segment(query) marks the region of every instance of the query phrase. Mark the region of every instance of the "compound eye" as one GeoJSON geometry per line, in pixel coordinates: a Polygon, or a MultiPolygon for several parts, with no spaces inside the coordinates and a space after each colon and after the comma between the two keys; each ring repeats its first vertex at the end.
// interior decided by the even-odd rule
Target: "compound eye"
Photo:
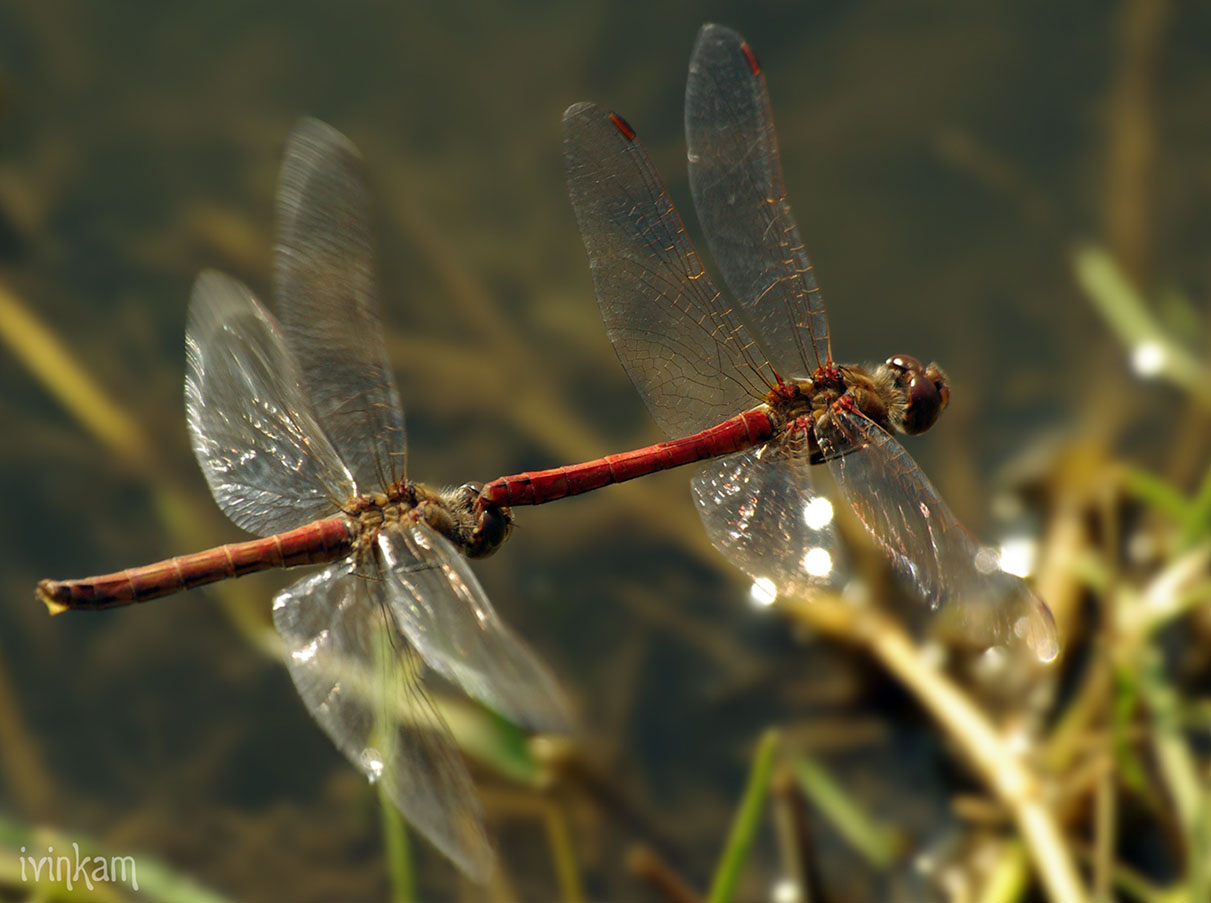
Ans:
{"type": "Polygon", "coordinates": [[[900,354],[890,357],[886,362],[887,366],[900,371],[912,374],[919,372],[924,369],[920,361],[911,355],[900,354]]]}
{"type": "Polygon", "coordinates": [[[476,533],[479,538],[481,548],[476,557],[480,557],[492,554],[507,538],[511,530],[511,517],[507,509],[491,506],[486,506],[480,510],[476,533]]]}
{"type": "Polygon", "coordinates": [[[889,358],[885,365],[894,377],[897,387],[903,394],[903,413],[897,426],[906,434],[915,435],[928,430],[936,421],[939,414],[949,401],[949,387],[945,376],[935,363],[926,367],[916,358],[910,355],[902,354],[889,358]]]}
{"type": "Polygon", "coordinates": [[[923,374],[918,374],[909,381],[907,392],[907,402],[903,422],[903,431],[913,436],[931,428],[943,406],[937,386],[923,374]]]}
{"type": "Polygon", "coordinates": [[[931,363],[925,370],[925,375],[935,386],[939,397],[940,405],[939,410],[945,409],[949,402],[950,390],[947,378],[940,368],[936,363],[931,363]]]}

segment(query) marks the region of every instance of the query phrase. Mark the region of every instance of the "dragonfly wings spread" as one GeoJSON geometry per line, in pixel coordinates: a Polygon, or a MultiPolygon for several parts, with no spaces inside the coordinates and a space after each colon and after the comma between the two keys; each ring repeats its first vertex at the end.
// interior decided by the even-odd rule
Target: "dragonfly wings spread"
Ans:
{"type": "Polygon", "coordinates": [[[375,584],[348,559],[287,587],[274,600],[274,623],[285,644],[286,662],[296,688],[314,717],[348,759],[372,781],[378,782],[409,822],[470,875],[483,882],[492,871],[494,859],[472,783],[448,729],[423,687],[424,666],[386,606],[372,594],[375,584]]]}
{"type": "Polygon", "coordinates": [[[241,282],[214,271],[203,271],[194,283],[186,330],[186,413],[193,449],[218,505],[240,527],[263,536],[284,531],[335,513],[337,504],[353,494],[353,479],[319,425],[301,381],[299,370],[283,339],[279,324],[241,282]]]}
{"type": "Polygon", "coordinates": [[[772,382],[772,372],[760,370],[760,356],[745,325],[704,270],[654,166],[628,125],[594,104],[576,104],[564,114],[564,162],[569,192],[590,262],[602,316],[618,356],[660,426],[670,435],[683,435],[699,431],[752,406],[772,382]]]}
{"type": "Polygon", "coordinates": [[[1041,660],[1051,660],[1058,652],[1055,624],[1047,605],[1019,578],[999,569],[996,553],[982,546],[960,523],[914,461],[888,433],[862,415],[835,406],[816,434],[838,485],[857,516],[888,557],[897,573],[914,587],[921,597],[944,616],[960,621],[966,634],[990,645],[1025,643],[1041,660]]]}
{"type": "Polygon", "coordinates": [[[685,112],[689,181],[697,213],[715,262],[731,290],[752,318],[759,340],[766,344],[784,377],[806,376],[830,359],[827,316],[817,282],[786,195],[776,136],[765,79],[751,51],[735,31],[710,23],[701,28],[692,53],[686,91],[685,112]]]}
{"type": "Polygon", "coordinates": [[[520,725],[533,729],[554,732],[568,729],[569,720],[562,698],[550,673],[497,615],[469,565],[443,537],[423,523],[407,522],[380,531],[378,545],[388,577],[383,588],[397,625],[430,667],[474,696],[520,725]]]}
{"type": "Polygon", "coordinates": [[[813,488],[809,451],[788,444],[770,443],[707,462],[698,471],[692,481],[693,496],[710,540],[734,565],[756,581],[769,581],[769,588],[788,595],[807,595],[821,587],[836,585],[844,573],[844,557],[833,522],[831,504],[813,488]]]}
{"type": "Polygon", "coordinates": [[[299,364],[302,378],[318,418],[343,460],[350,465],[359,493],[382,487],[405,476],[405,427],[400,398],[387,357],[378,304],[368,199],[359,152],[343,135],[318,120],[302,120],[291,133],[285,149],[278,190],[275,289],[286,340],[299,364]]]}

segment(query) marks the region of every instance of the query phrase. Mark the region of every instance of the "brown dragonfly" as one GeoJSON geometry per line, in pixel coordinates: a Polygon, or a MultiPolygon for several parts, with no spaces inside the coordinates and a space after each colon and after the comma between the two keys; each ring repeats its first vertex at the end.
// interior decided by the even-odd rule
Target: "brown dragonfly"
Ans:
{"type": "Polygon", "coordinates": [[[930,428],[949,401],[950,387],[940,368],[902,353],[873,368],[834,362],[823,298],[786,195],[766,82],[756,56],[736,31],[712,23],[701,28],[690,61],[685,113],[690,185],[695,206],[714,259],[738,305],[721,292],[705,269],[654,166],[626,120],[593,104],[576,104],[564,114],[564,159],[570,195],[590,262],[602,318],[623,366],[670,441],[578,465],[500,478],[484,486],[484,506],[537,504],[684,464],[707,460],[693,479],[693,497],[712,543],[765,592],[801,595],[838,583],[844,572],[833,507],[817,486],[818,465],[825,465],[845,501],[900,575],[928,605],[986,644],[1024,643],[1043,661],[1058,654],[1055,624],[1046,605],[1021,579],[999,568],[997,556],[965,529],[892,433],[917,434],[930,428]]]}
{"type": "Polygon", "coordinates": [[[302,121],[287,141],[279,184],[275,287],[280,323],[240,282],[217,272],[203,272],[194,284],[186,330],[186,413],[193,449],[217,503],[236,525],[263,537],[116,573],[77,580],[39,582],[37,593],[53,612],[130,604],[271,567],[324,563],[326,567],[279,592],[272,613],[294,684],[313,716],[352,763],[382,788],[411,824],[469,875],[484,881],[495,861],[473,786],[449,730],[426,690],[430,670],[523,726],[544,731],[563,730],[569,719],[551,674],[499,618],[464,558],[489,554],[506,538],[511,523],[508,509],[477,506],[479,483],[444,491],[406,480],[404,415],[382,338],[366,194],[359,154],[347,139],[320,121],[302,121]]]}

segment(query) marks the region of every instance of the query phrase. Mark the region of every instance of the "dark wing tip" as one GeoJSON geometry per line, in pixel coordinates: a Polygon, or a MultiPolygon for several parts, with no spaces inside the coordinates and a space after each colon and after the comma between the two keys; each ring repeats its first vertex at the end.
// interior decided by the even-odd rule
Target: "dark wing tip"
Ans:
{"type": "Polygon", "coordinates": [[[755,77],[761,74],[761,66],[750,46],[747,42],[742,42],[740,48],[752,74],[755,77]]]}
{"type": "Polygon", "coordinates": [[[610,113],[609,118],[612,123],[623,135],[627,140],[632,142],[636,139],[636,134],[634,130],[626,120],[616,113],[610,113]]]}
{"type": "Polygon", "coordinates": [[[568,107],[563,116],[565,145],[573,135],[598,130],[608,122],[629,142],[636,141],[636,132],[623,117],[594,103],[588,102],[579,102],[568,107]]]}

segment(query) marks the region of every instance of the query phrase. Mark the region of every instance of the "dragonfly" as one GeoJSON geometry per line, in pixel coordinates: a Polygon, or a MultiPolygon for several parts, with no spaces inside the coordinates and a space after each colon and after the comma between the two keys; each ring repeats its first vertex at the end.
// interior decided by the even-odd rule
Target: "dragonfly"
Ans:
{"type": "Polygon", "coordinates": [[[549,732],[566,730],[568,715],[552,675],[495,612],[466,560],[492,553],[509,534],[508,508],[477,509],[480,483],[447,490],[407,481],[403,409],[382,338],[365,183],[358,151],[344,136],[320,121],[303,120],[287,140],[278,190],[274,282],[280,322],[239,281],[214,271],[203,272],[193,285],[186,330],[186,414],[193,449],[217,504],[236,525],[262,537],[111,574],[70,581],[40,581],[37,593],[53,612],[121,606],[263,569],[308,564],[327,565],[276,594],[272,614],[293,682],[306,707],[344,755],[389,797],[411,824],[473,879],[487,880],[495,860],[469,774],[429,691],[434,674],[523,726],[549,732]]]}
{"type": "Polygon", "coordinates": [[[821,466],[894,569],[928,605],[989,646],[1025,643],[1041,660],[1053,660],[1059,649],[1049,607],[1019,578],[999,568],[997,556],[967,531],[892,433],[916,435],[931,427],[950,399],[950,384],[940,368],[903,353],[874,368],[833,362],[826,306],[787,199],[766,81],[755,54],[739,33],[711,23],[700,30],[690,62],[685,109],[689,180],[694,204],[713,257],[738,305],[727,298],[707,273],[651,160],[625,119],[592,103],[575,104],[564,115],[564,160],[569,193],[590,263],[600,310],[616,353],[658,424],[673,440],[578,465],[503,477],[484,486],[482,506],[537,504],[688,463],[705,462],[692,480],[694,500],[711,542],[763,591],[802,597],[839,582],[844,572],[835,510],[814,476],[821,466]]]}

